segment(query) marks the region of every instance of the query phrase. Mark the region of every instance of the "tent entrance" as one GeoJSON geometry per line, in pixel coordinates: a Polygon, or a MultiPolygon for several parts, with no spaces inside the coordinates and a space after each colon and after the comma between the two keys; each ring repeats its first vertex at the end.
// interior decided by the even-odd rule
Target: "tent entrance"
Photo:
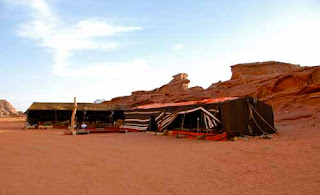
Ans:
{"type": "Polygon", "coordinates": [[[212,129],[216,126],[219,121],[216,117],[216,119],[207,113],[205,112],[200,108],[190,112],[186,111],[177,113],[176,117],[166,128],[166,129],[173,130],[180,130],[196,132],[198,128],[199,132],[206,131],[212,129]]]}

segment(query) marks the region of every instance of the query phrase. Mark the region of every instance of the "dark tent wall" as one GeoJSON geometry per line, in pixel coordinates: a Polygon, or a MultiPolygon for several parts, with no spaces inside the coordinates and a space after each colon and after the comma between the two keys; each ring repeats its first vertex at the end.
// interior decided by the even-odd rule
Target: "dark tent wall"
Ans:
{"type": "Polygon", "coordinates": [[[220,111],[222,126],[227,133],[229,137],[232,137],[240,135],[257,135],[275,133],[274,122],[274,118],[273,111],[271,106],[257,100],[257,99],[250,97],[242,97],[244,98],[239,98],[235,100],[227,101],[220,104],[220,111]]]}
{"type": "MultiPolygon", "coordinates": [[[[53,108],[49,107],[47,111],[45,108],[41,110],[27,110],[27,122],[31,125],[43,125],[64,126],[69,126],[72,113],[72,110],[56,110],[53,108]]],[[[79,127],[82,122],[86,122],[87,125],[95,127],[105,127],[112,126],[116,120],[120,119],[124,120],[124,112],[121,110],[78,110],[76,113],[76,121],[79,127]]],[[[45,104],[50,105],[49,102],[45,104]]]]}
{"type": "MultiPolygon", "coordinates": [[[[28,112],[28,117],[27,121],[31,124],[36,124],[45,122],[47,123],[51,123],[51,125],[63,125],[61,126],[67,125],[71,118],[72,111],[64,110],[32,110],[28,112]]],[[[91,122],[97,122],[105,124],[106,123],[112,123],[113,121],[112,112],[110,111],[77,111],[76,114],[76,121],[81,123],[82,121],[91,122]]]]}
{"type": "Polygon", "coordinates": [[[27,122],[30,124],[35,124],[44,123],[42,122],[50,123],[50,125],[58,125],[68,125],[66,124],[61,124],[64,122],[68,123],[68,121],[70,121],[72,111],[62,110],[29,110],[27,113],[27,122]]]}

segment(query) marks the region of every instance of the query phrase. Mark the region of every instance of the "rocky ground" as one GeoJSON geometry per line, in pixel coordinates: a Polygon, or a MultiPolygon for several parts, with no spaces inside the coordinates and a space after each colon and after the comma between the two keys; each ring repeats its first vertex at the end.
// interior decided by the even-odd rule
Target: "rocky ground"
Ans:
{"type": "Polygon", "coordinates": [[[0,194],[161,194],[318,194],[320,190],[320,126],[305,127],[305,118],[295,120],[295,124],[285,121],[277,124],[279,134],[273,135],[272,139],[266,139],[250,138],[246,140],[218,142],[199,141],[183,139],[177,139],[166,136],[154,136],[153,134],[139,133],[113,134],[95,134],[76,136],[64,135],[61,130],[22,130],[23,121],[0,119],[0,194]]]}

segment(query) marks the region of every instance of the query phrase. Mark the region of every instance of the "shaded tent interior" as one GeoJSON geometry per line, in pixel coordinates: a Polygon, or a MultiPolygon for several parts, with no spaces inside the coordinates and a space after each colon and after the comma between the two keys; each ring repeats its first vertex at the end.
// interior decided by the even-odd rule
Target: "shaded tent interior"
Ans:
{"type": "Polygon", "coordinates": [[[244,97],[240,98],[236,98],[226,101],[204,104],[206,103],[199,104],[172,106],[143,109],[133,109],[125,111],[125,128],[132,128],[138,130],[147,130],[150,116],[155,116],[160,132],[165,129],[172,130],[197,131],[197,129],[203,132],[213,131],[218,132],[227,132],[228,136],[231,137],[239,135],[257,135],[273,133],[275,132],[274,126],[273,111],[271,106],[257,100],[257,99],[250,97],[244,97]],[[214,124],[210,126],[206,123],[210,122],[209,117],[214,124]]]}
{"type": "MultiPolygon", "coordinates": [[[[184,114],[179,114],[176,118],[171,124],[167,126],[167,129],[174,130],[183,130],[195,132],[197,131],[197,129],[201,132],[205,132],[207,129],[205,125],[203,111],[199,110],[193,112],[184,114]]],[[[220,125],[219,125],[214,128],[211,129],[214,129],[218,130],[220,129],[220,125]]],[[[217,116],[218,114],[220,112],[217,112],[217,116]]],[[[219,118],[221,117],[216,117],[219,118]]]]}
{"type": "MultiPolygon", "coordinates": [[[[27,111],[27,122],[31,125],[51,125],[61,127],[66,127],[70,125],[70,120],[72,112],[73,107],[73,103],[44,103],[36,102],[31,105],[27,111]]],[[[120,119],[124,120],[124,113],[123,111],[111,106],[103,104],[82,103],[78,103],[77,106],[76,118],[77,126],[84,122],[89,126],[98,128],[103,127],[112,126],[116,120],[120,119]]]]}

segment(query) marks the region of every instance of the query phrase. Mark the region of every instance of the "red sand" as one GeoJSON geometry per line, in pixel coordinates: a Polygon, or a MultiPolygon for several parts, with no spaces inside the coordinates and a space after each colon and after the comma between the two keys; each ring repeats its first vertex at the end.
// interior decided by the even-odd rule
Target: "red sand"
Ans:
{"type": "Polygon", "coordinates": [[[160,194],[320,194],[320,126],[305,128],[298,126],[281,126],[279,135],[274,135],[271,140],[262,140],[255,138],[250,138],[249,142],[242,141],[208,142],[183,139],[140,133],[112,134],[95,134],[75,136],[62,135],[62,130],[20,130],[24,122],[8,122],[0,120],[0,194],[160,194]]]}

